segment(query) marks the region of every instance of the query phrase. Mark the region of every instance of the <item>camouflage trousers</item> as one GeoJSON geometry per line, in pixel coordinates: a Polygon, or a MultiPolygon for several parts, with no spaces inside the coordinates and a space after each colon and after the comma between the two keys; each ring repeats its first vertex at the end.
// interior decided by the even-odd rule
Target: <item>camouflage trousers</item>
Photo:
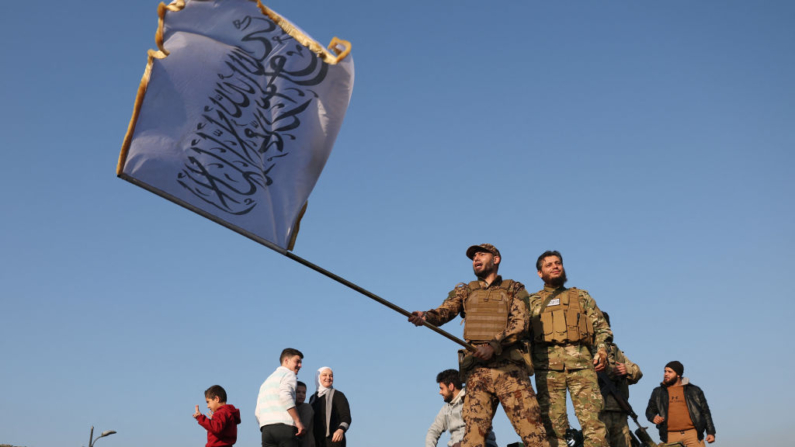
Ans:
{"type": "Polygon", "coordinates": [[[628,423],[628,417],[626,413],[618,411],[604,411],[600,413],[599,419],[605,424],[606,430],[606,438],[610,447],[631,447],[632,444],[631,433],[628,423]]]}
{"type": "Polygon", "coordinates": [[[605,425],[599,420],[599,415],[604,405],[602,395],[599,388],[597,375],[593,369],[588,369],[565,371],[536,370],[536,384],[538,391],[538,400],[551,447],[566,447],[565,434],[569,426],[566,403],[566,390],[570,393],[574,410],[581,427],[584,439],[584,447],[607,447],[605,425]]]}
{"type": "Polygon", "coordinates": [[[465,436],[462,441],[462,447],[485,447],[485,436],[491,427],[493,418],[498,404],[501,404],[508,418],[526,447],[548,447],[539,407],[528,373],[524,367],[511,363],[490,367],[477,366],[469,376],[466,383],[466,393],[462,410],[462,415],[466,428],[465,436]]]}

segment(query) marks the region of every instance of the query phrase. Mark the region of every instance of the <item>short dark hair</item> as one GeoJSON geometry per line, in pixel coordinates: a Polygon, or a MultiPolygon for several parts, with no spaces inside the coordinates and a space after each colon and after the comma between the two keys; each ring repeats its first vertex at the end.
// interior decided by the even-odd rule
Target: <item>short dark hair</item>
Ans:
{"type": "Polygon", "coordinates": [[[305,383],[301,381],[297,381],[296,388],[298,387],[302,387],[307,388],[306,384],[305,383]]]}
{"type": "Polygon", "coordinates": [[[562,256],[559,251],[553,250],[547,250],[538,257],[536,264],[537,271],[541,272],[542,263],[543,259],[544,259],[551,256],[555,256],[559,258],[562,264],[563,261],[562,256]]]}
{"type": "Polygon", "coordinates": [[[445,385],[449,385],[451,384],[457,389],[462,389],[462,384],[460,376],[459,371],[454,369],[449,369],[441,372],[437,374],[436,381],[437,383],[441,383],[445,385]]]}
{"type": "Polygon", "coordinates": [[[227,399],[227,394],[223,387],[219,385],[213,385],[206,390],[204,394],[205,394],[205,398],[212,399],[218,397],[220,402],[226,403],[227,399]]]}
{"type": "Polygon", "coordinates": [[[290,358],[295,356],[299,356],[302,360],[304,357],[302,353],[296,349],[292,348],[285,348],[282,352],[279,360],[280,364],[283,363],[286,358],[290,358]]]}

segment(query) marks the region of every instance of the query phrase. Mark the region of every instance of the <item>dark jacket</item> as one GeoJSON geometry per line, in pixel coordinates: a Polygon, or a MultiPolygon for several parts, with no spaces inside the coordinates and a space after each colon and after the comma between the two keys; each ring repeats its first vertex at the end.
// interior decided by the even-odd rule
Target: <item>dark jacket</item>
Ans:
{"type": "MultiPolygon", "coordinates": [[[[715,435],[716,433],[708,404],[702,390],[698,387],[689,383],[688,378],[682,378],[682,384],[686,403],[690,417],[698,434],[698,439],[703,441],[705,432],[710,435],[715,435]]],[[[655,416],[659,415],[665,419],[661,424],[657,424],[661,441],[668,442],[667,422],[668,424],[668,410],[669,396],[667,387],[662,384],[654,389],[650,399],[645,413],[648,420],[652,423],[655,416]]]]}
{"type": "Polygon", "coordinates": [[[345,433],[349,428],[352,420],[348,401],[344,394],[336,389],[332,389],[325,395],[319,398],[315,392],[309,399],[314,411],[314,434],[316,447],[346,447],[347,436],[344,436],[341,442],[336,443],[332,442],[333,433],[338,429],[342,429],[345,433]],[[331,394],[331,412],[327,415],[327,409],[326,398],[331,394]],[[328,431],[329,436],[325,436],[328,431]]]}

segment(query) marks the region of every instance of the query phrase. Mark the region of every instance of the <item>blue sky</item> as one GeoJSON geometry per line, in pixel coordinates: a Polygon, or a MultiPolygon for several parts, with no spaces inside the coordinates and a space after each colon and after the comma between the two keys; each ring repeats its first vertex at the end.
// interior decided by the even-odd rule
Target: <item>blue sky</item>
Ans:
{"type": "MultiPolygon", "coordinates": [[[[334,35],[352,42],[357,77],[347,117],[303,219],[295,253],[411,311],[436,307],[456,283],[473,279],[465,248],[486,241],[502,250],[502,275],[522,282],[532,291],[542,287],[533,266],[539,253],[552,248],[562,251],[571,286],[587,289],[612,319],[616,342],[646,375],[632,390],[631,404],[641,413],[667,362],[677,358],[710,401],[720,446],[783,445],[790,439],[786,415],[795,396],[789,383],[795,363],[787,336],[794,308],[787,284],[793,270],[795,107],[795,4],[785,1],[437,2],[281,1],[266,3],[326,45],[334,35]]],[[[402,316],[282,256],[115,177],[115,165],[157,24],[156,1],[103,3],[11,2],[0,19],[3,95],[1,104],[4,210],[0,225],[0,386],[0,442],[24,446],[85,445],[89,429],[119,431],[99,445],[126,447],[142,445],[196,446],[205,444],[204,430],[190,417],[208,385],[222,384],[243,414],[238,445],[260,445],[253,413],[258,387],[277,365],[280,349],[291,345],[307,355],[299,379],[311,383],[315,369],[327,365],[335,369],[335,386],[350,398],[353,416],[348,445],[396,447],[420,444],[442,402],[433,379],[438,371],[456,366],[456,345],[426,329],[412,327],[402,316]]],[[[519,440],[501,412],[494,424],[500,446],[519,440]]],[[[458,319],[443,328],[460,337],[458,319]]]]}

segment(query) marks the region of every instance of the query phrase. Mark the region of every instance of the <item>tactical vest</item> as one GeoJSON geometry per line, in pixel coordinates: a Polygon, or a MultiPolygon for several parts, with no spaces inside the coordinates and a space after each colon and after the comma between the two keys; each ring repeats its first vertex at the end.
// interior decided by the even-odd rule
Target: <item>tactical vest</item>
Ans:
{"type": "Polygon", "coordinates": [[[558,304],[550,304],[546,302],[551,293],[542,293],[546,306],[539,315],[534,315],[531,321],[534,335],[534,341],[540,343],[583,343],[589,345],[593,344],[594,331],[591,321],[580,307],[579,291],[575,288],[571,288],[558,294],[550,303],[560,300],[558,304]]]}
{"type": "Polygon", "coordinates": [[[486,289],[477,281],[468,283],[469,295],[464,302],[465,320],[464,339],[473,342],[481,342],[493,340],[495,335],[506,329],[511,305],[511,296],[508,290],[513,281],[504,279],[497,288],[486,289]]]}

